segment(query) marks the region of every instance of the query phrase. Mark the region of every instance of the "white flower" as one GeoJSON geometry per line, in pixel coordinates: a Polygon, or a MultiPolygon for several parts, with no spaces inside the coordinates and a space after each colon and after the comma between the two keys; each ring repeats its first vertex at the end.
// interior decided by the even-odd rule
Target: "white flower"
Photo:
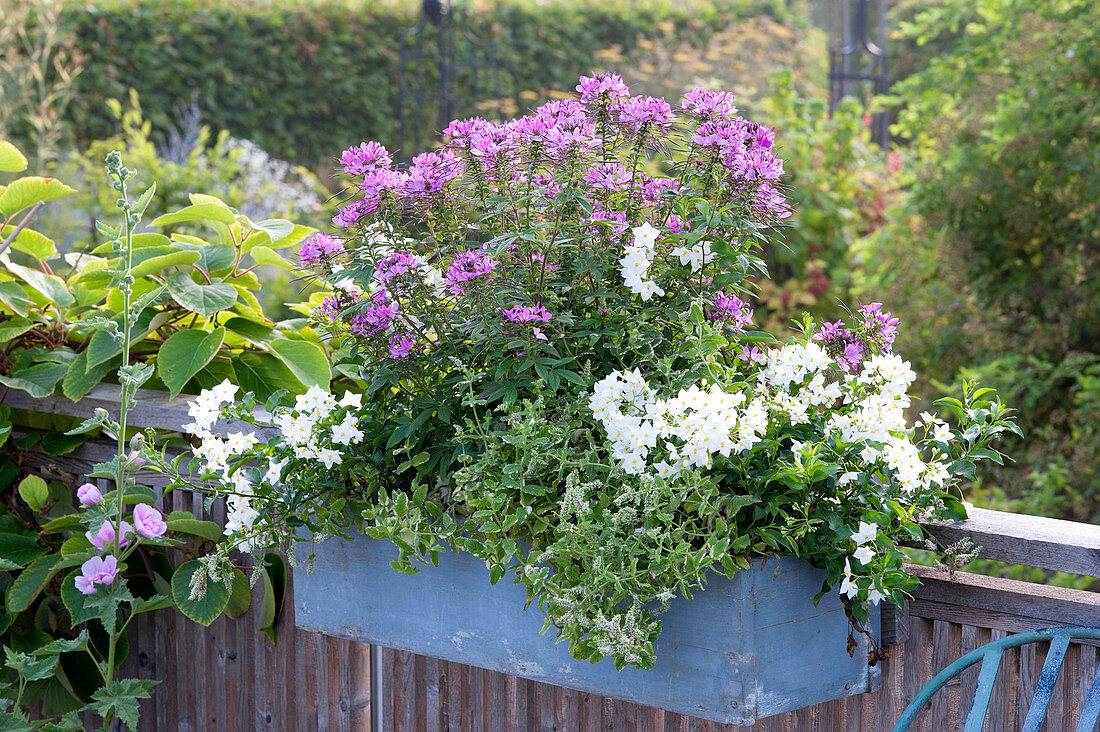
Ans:
{"type": "Polygon", "coordinates": [[[349,408],[360,409],[362,405],[362,394],[348,391],[341,398],[338,403],[340,406],[349,408]]]}
{"type": "Polygon", "coordinates": [[[876,539],[878,529],[877,524],[860,521],[858,529],[853,535],[852,539],[858,546],[872,542],[876,539]]]}
{"type": "Polygon", "coordinates": [[[264,475],[263,480],[273,486],[278,486],[281,480],[281,476],[282,470],[288,462],[288,457],[278,461],[274,461],[270,462],[267,470],[264,475]]]}
{"type": "Polygon", "coordinates": [[[861,473],[855,472],[845,472],[840,477],[837,482],[837,487],[842,486],[847,484],[858,479],[861,473]]]}
{"type": "Polygon", "coordinates": [[[332,441],[335,443],[345,445],[357,443],[361,441],[364,433],[357,428],[357,421],[355,417],[349,414],[345,417],[344,421],[339,424],[332,427],[332,441]]]}
{"type": "Polygon", "coordinates": [[[693,245],[691,248],[681,247],[674,249],[671,253],[679,258],[681,265],[690,265],[693,273],[700,271],[711,254],[710,242],[700,242],[693,245]]]}
{"type": "Polygon", "coordinates": [[[935,424],[933,434],[933,440],[939,442],[949,442],[953,439],[954,434],[950,427],[945,423],[940,422],[935,424]]]}
{"type": "Polygon", "coordinates": [[[845,563],[845,567],[843,579],[838,594],[845,595],[850,599],[855,598],[860,590],[853,580],[849,561],[846,557],[845,563]]]}
{"type": "Polygon", "coordinates": [[[238,390],[237,386],[232,384],[227,378],[210,391],[214,399],[221,403],[228,403],[233,401],[238,390]]]}
{"type": "Polygon", "coordinates": [[[317,385],[309,387],[305,394],[299,395],[296,399],[295,410],[301,414],[313,414],[321,418],[325,417],[335,408],[336,404],[335,398],[317,385]]]}
{"type": "Polygon", "coordinates": [[[250,433],[237,432],[228,434],[227,445],[228,449],[231,454],[239,455],[244,453],[257,443],[258,439],[255,433],[250,433]]]}
{"type": "Polygon", "coordinates": [[[880,601],[886,597],[886,595],[875,588],[871,588],[868,593],[868,601],[872,604],[877,606],[880,602],[880,601]]]}
{"type": "Polygon", "coordinates": [[[325,466],[327,468],[332,468],[334,465],[342,463],[342,454],[336,450],[330,449],[320,449],[317,455],[317,459],[321,461],[325,466]]]}
{"type": "Polygon", "coordinates": [[[652,250],[655,246],[657,239],[661,232],[647,222],[639,227],[633,227],[632,230],[635,245],[647,249],[652,250]]]}
{"type": "Polygon", "coordinates": [[[861,546],[853,552],[853,557],[864,565],[868,565],[871,561],[875,554],[875,551],[869,546],[861,546]]]}

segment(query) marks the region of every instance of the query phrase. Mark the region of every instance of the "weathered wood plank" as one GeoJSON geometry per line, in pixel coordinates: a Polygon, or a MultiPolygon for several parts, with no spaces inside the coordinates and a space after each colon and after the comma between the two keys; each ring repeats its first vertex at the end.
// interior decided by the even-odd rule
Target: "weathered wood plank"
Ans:
{"type": "Polygon", "coordinates": [[[943,570],[915,565],[906,565],[906,571],[921,580],[921,585],[915,590],[913,599],[909,604],[909,613],[927,617],[935,602],[940,606],[955,606],[964,616],[952,622],[980,626],[986,612],[992,617],[1018,617],[1023,622],[1030,620],[1046,622],[1045,627],[1060,625],[1076,625],[1100,622],[1100,594],[1091,592],[958,572],[952,581],[943,570]]]}
{"type": "Polygon", "coordinates": [[[966,537],[982,547],[981,557],[1016,564],[1100,578],[1100,526],[1043,517],[973,508],[967,520],[948,524],[929,524],[924,527],[945,545],[966,537]]]}

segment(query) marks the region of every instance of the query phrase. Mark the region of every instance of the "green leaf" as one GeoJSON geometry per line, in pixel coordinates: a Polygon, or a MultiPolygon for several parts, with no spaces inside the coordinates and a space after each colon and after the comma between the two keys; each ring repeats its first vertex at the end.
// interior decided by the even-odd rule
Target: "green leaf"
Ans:
{"type": "Polygon", "coordinates": [[[36,176],[27,176],[13,182],[5,188],[0,196],[0,213],[6,218],[40,201],[44,202],[67,196],[77,191],[53,178],[47,178],[36,176]]]}
{"type": "Polygon", "coordinates": [[[57,553],[40,557],[33,562],[19,575],[8,589],[7,596],[7,611],[17,613],[25,611],[33,602],[52,577],[55,571],[55,565],[62,559],[57,553]]]}
{"type": "Polygon", "coordinates": [[[58,655],[62,653],[84,650],[88,644],[88,637],[87,630],[82,630],[76,638],[70,639],[61,638],[39,647],[34,650],[35,655],[58,655]]]}
{"type": "Polygon", "coordinates": [[[7,281],[9,282],[0,282],[0,302],[11,310],[17,315],[25,317],[29,314],[30,308],[34,306],[34,301],[26,295],[23,286],[16,282],[7,281]]]}
{"type": "Polygon", "coordinates": [[[64,396],[74,402],[78,401],[90,392],[117,363],[121,359],[116,358],[91,368],[87,368],[87,352],[85,351],[77,355],[71,364],[62,382],[62,392],[64,396]]]}
{"type": "Polygon", "coordinates": [[[201,330],[180,330],[167,339],[159,350],[157,357],[157,371],[161,379],[168,388],[172,398],[178,395],[186,383],[212,360],[224,342],[225,328],[220,327],[209,333],[201,330]]]}
{"type": "Polygon", "coordinates": [[[53,303],[62,307],[67,307],[75,303],[75,299],[64,282],[58,277],[19,265],[6,258],[3,262],[7,270],[19,277],[53,303]]]}
{"type": "Polygon", "coordinates": [[[226,608],[230,595],[229,591],[223,583],[210,581],[206,583],[206,590],[201,598],[190,599],[192,577],[202,566],[198,560],[192,560],[181,565],[174,574],[171,582],[173,599],[183,614],[191,620],[204,626],[209,626],[226,608]]]}
{"type": "Polygon", "coordinates": [[[19,336],[35,327],[36,323],[24,318],[15,318],[11,320],[0,322],[0,343],[9,343],[19,336]]]}
{"type": "Polygon", "coordinates": [[[212,221],[228,225],[233,223],[235,219],[233,212],[228,208],[214,204],[206,203],[188,206],[176,212],[163,215],[151,222],[153,226],[163,226],[178,223],[193,221],[212,221]]]}
{"type": "Polygon", "coordinates": [[[81,574],[81,570],[74,570],[65,577],[61,586],[61,599],[69,613],[74,626],[85,623],[94,618],[99,614],[98,608],[88,608],[86,602],[89,597],[75,588],[75,578],[81,574]]]}
{"type": "Polygon", "coordinates": [[[132,274],[136,278],[160,272],[171,267],[187,267],[199,261],[202,255],[197,252],[181,250],[171,247],[139,249],[134,252],[134,260],[142,260],[133,262],[132,274]]]}
{"type": "Polygon", "coordinates": [[[120,679],[112,682],[107,686],[96,691],[93,695],[93,701],[89,706],[102,717],[113,711],[114,715],[124,723],[129,730],[137,730],[139,719],[139,700],[151,698],[151,691],[159,681],[140,679],[120,679]]]}
{"type": "Polygon", "coordinates": [[[237,383],[244,392],[252,392],[259,401],[264,401],[277,391],[284,390],[292,394],[302,393],[305,389],[301,383],[287,367],[277,358],[269,354],[245,353],[233,358],[234,371],[237,376],[237,383]]]}
{"type": "Polygon", "coordinates": [[[283,257],[270,248],[265,246],[255,246],[249,253],[258,265],[268,265],[273,266],[290,271],[295,271],[298,267],[283,257]]]}
{"type": "MultiPolygon", "coordinates": [[[[53,519],[42,526],[40,531],[44,534],[58,533],[64,530],[69,529],[81,523],[81,514],[77,513],[71,513],[53,519]]],[[[63,555],[67,552],[62,551],[63,555]]]]}
{"type": "Polygon", "coordinates": [[[272,643],[276,643],[278,623],[280,619],[285,595],[287,571],[285,561],[278,555],[270,552],[265,554],[261,571],[264,588],[264,599],[258,619],[258,628],[266,634],[272,643]]]}
{"type": "Polygon", "coordinates": [[[9,376],[0,376],[0,382],[6,386],[24,391],[36,398],[44,398],[52,393],[57,383],[63,379],[69,369],[66,365],[53,363],[41,363],[18,371],[9,376]]]}
{"type": "Polygon", "coordinates": [[[156,182],[154,181],[142,194],[135,203],[133,210],[139,216],[144,214],[156,190],[156,182]]]}
{"type": "Polygon", "coordinates": [[[226,616],[232,619],[240,618],[248,611],[251,600],[251,588],[248,579],[241,570],[235,568],[231,570],[232,578],[232,590],[225,611],[226,616]]]}
{"type": "MultiPolygon", "coordinates": [[[[57,249],[54,241],[48,237],[32,229],[25,228],[16,235],[11,245],[12,249],[24,252],[40,260],[44,260],[57,255],[57,249]]],[[[0,240],[6,240],[16,228],[13,224],[3,228],[0,232],[0,240]]]]}
{"type": "Polygon", "coordinates": [[[28,161],[12,143],[4,140],[0,140],[0,172],[11,173],[21,172],[27,168],[28,161]]]}
{"type": "Polygon", "coordinates": [[[290,370],[299,381],[308,386],[328,387],[331,379],[331,369],[327,359],[321,347],[308,341],[280,339],[271,341],[268,345],[269,350],[290,370]]]}
{"type": "Polygon", "coordinates": [[[220,244],[200,243],[181,241],[177,236],[172,239],[177,247],[198,253],[200,258],[195,262],[196,266],[208,275],[212,272],[232,266],[236,258],[236,253],[232,247],[220,244]]]}
{"type": "MultiPolygon", "coordinates": [[[[105,362],[121,354],[122,348],[112,335],[105,330],[96,330],[89,339],[88,344],[84,352],[86,356],[86,369],[94,369],[105,362]]],[[[154,308],[147,308],[140,313],[131,331],[131,346],[143,340],[149,333],[151,324],[155,314],[154,308]]],[[[112,319],[118,326],[121,333],[123,326],[123,320],[121,314],[112,319]]]]}
{"type": "Polygon", "coordinates": [[[43,434],[42,443],[42,451],[46,454],[55,456],[68,454],[87,440],[86,436],[82,435],[72,435],[53,433],[43,434]]]}
{"type": "Polygon", "coordinates": [[[2,569],[7,570],[23,567],[45,554],[47,550],[38,544],[36,536],[19,534],[3,533],[0,537],[0,562],[2,569]]]}
{"type": "Polygon", "coordinates": [[[214,314],[232,307],[237,301],[237,291],[232,285],[221,282],[205,285],[195,283],[189,272],[176,272],[167,279],[169,293],[178,304],[187,309],[208,318],[214,314]]]}
{"type": "Polygon", "coordinates": [[[217,523],[193,518],[169,518],[166,522],[169,532],[181,533],[199,537],[210,541],[217,542],[221,541],[224,537],[223,531],[217,523]]]}
{"type": "Polygon", "coordinates": [[[293,223],[284,219],[268,219],[258,222],[254,222],[247,217],[243,217],[247,225],[256,230],[266,233],[273,244],[291,235],[295,228],[293,223]]]}
{"type": "Polygon", "coordinates": [[[19,483],[18,490],[20,496],[32,510],[39,511],[49,502],[49,488],[45,481],[40,477],[36,475],[28,475],[19,483]]]}
{"type": "Polygon", "coordinates": [[[266,347],[266,345],[275,334],[275,329],[257,322],[240,317],[234,317],[224,323],[225,327],[230,331],[240,336],[254,345],[266,347]]]}

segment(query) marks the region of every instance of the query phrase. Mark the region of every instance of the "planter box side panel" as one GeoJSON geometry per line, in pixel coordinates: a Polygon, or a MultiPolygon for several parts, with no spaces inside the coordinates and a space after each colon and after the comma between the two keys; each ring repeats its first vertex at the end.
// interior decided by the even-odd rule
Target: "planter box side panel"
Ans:
{"type": "Polygon", "coordinates": [[[821,656],[822,641],[834,644],[842,656],[848,625],[838,600],[831,612],[815,612],[811,600],[822,576],[798,560],[781,559],[755,564],[731,580],[715,575],[691,602],[678,599],[664,616],[655,669],[645,671],[629,668],[617,672],[608,658],[594,664],[573,659],[564,643],[558,644],[552,630],[540,635],[544,616],[535,605],[524,611],[526,589],[507,578],[491,587],[484,562],[467,554],[441,554],[439,567],[426,567],[413,576],[397,573],[388,565],[398,554],[389,542],[362,537],[350,542],[331,540],[318,545],[312,574],[294,570],[296,623],[304,629],[389,647],[717,721],[748,725],[760,717],[805,706],[803,697],[834,698],[864,691],[858,667],[835,668],[837,654],[811,660],[794,658],[788,640],[795,634],[810,656],[821,656]],[[791,607],[768,605],[768,592],[781,596],[785,592],[803,598],[791,607]],[[776,685],[776,673],[788,674],[791,681],[776,685]],[[789,564],[796,570],[775,572],[789,564]],[[829,696],[839,684],[843,692],[829,696]]]}
{"type": "MultiPolygon", "coordinates": [[[[851,657],[847,653],[848,620],[838,597],[832,594],[825,596],[816,607],[812,598],[820,589],[824,574],[804,562],[788,559],[765,558],[754,564],[753,593],[755,606],[754,655],[758,675],[748,690],[758,717],[766,717],[843,697],[876,690],[880,682],[880,666],[870,667],[867,663],[869,643],[865,635],[856,632],[857,647],[851,657]]],[[[872,628],[877,637],[880,633],[879,612],[872,614],[872,628]]]]}

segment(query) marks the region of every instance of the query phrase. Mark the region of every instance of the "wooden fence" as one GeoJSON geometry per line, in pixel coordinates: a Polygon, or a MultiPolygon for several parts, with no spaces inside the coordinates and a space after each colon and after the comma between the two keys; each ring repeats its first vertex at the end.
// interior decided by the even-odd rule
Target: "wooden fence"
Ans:
{"type": "MultiPolygon", "coordinates": [[[[381,730],[440,732],[445,730],[538,731],[608,730],[802,732],[874,732],[890,729],[908,700],[939,670],[969,650],[1013,632],[1057,625],[1100,625],[1100,594],[960,573],[953,579],[937,569],[913,566],[922,583],[905,610],[884,607],[883,631],[890,657],[884,662],[882,686],[876,691],[761,720],[750,728],[718,724],[462,665],[299,631],[294,626],[291,582],[274,645],[256,629],[257,606],[236,622],[222,618],[206,629],[168,611],[142,616],[133,623],[126,673],[164,681],[142,708],[145,730],[310,732],[317,731],[366,732],[379,717],[381,730]]],[[[946,544],[968,535],[983,548],[982,557],[1093,577],[1100,576],[1100,527],[977,509],[969,521],[930,528],[946,544]]],[[[1031,646],[1006,652],[985,730],[1017,730],[1025,714],[1045,656],[1045,646],[1031,646]]],[[[1074,643],[1070,648],[1051,702],[1046,730],[1073,729],[1100,659],[1100,648],[1074,643]]],[[[928,732],[961,728],[976,679],[976,666],[947,686],[919,718],[915,729],[928,732]]],[[[55,476],[73,476],[74,485],[93,463],[111,454],[112,446],[92,440],[68,456],[29,454],[27,464],[55,476]]],[[[85,417],[98,405],[111,409],[116,392],[103,385],[78,405],[59,397],[35,401],[11,391],[3,399],[14,408],[85,417]]],[[[147,392],[133,418],[139,426],[178,430],[183,402],[147,392]]],[[[175,492],[163,498],[165,510],[186,509],[202,513],[201,497],[175,492]]],[[[162,489],[165,482],[152,475],[147,484],[162,489]]],[[[213,520],[224,518],[215,506],[213,520]]]]}

